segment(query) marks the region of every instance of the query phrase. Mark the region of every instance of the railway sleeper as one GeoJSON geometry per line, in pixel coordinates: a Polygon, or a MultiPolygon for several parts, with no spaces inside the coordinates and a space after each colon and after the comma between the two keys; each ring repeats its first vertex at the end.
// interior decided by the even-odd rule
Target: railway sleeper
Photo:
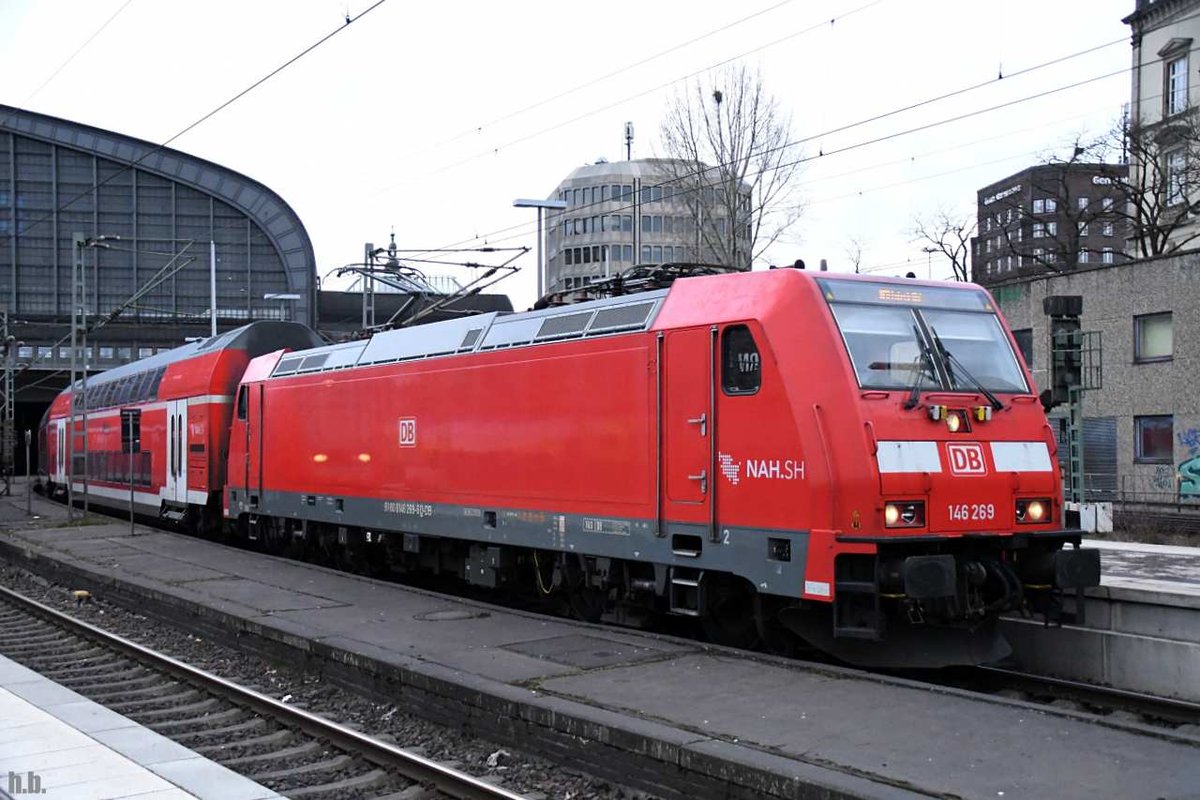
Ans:
{"type": "Polygon", "coordinates": [[[323,745],[316,741],[309,740],[285,749],[261,753],[245,755],[220,760],[223,765],[232,769],[246,768],[250,765],[266,762],[273,764],[286,759],[309,756],[319,751],[328,752],[328,750],[323,750],[323,745]]]}
{"type": "MultiPolygon", "coordinates": [[[[229,753],[260,748],[270,748],[285,742],[294,737],[294,732],[286,727],[262,736],[241,740],[237,742],[197,746],[191,749],[200,754],[213,756],[215,760],[220,761],[219,754],[229,753]]],[[[263,751],[271,758],[279,758],[279,751],[263,751]]]]}
{"type": "Polygon", "coordinates": [[[285,780],[292,777],[324,772],[334,772],[342,769],[351,763],[353,759],[349,755],[339,754],[327,759],[295,767],[251,774],[249,777],[256,782],[261,783],[268,780],[285,780]]]}
{"type": "MultiPolygon", "coordinates": [[[[173,734],[171,738],[177,742],[186,745],[190,742],[202,742],[206,740],[215,738],[226,739],[234,735],[258,731],[268,727],[269,721],[258,716],[244,721],[218,728],[207,728],[184,733],[184,732],[173,734]]],[[[199,725],[205,725],[207,721],[201,720],[199,725]]]]}
{"type": "Polygon", "coordinates": [[[66,665],[48,668],[41,673],[59,682],[63,680],[69,680],[72,676],[89,674],[102,675],[122,672],[128,669],[128,662],[118,656],[110,656],[106,658],[96,658],[93,663],[66,665]]]}
{"type": "Polygon", "coordinates": [[[113,683],[99,683],[90,685],[81,683],[75,684],[81,688],[74,689],[99,701],[111,698],[135,700],[137,698],[153,699],[161,697],[175,697],[179,695],[169,695],[165,693],[182,689],[190,691],[196,691],[185,685],[173,682],[165,683],[160,676],[151,675],[128,683],[135,685],[135,688],[126,688],[127,684],[123,682],[113,683]]]}
{"type": "Polygon", "coordinates": [[[89,675],[85,674],[66,679],[60,682],[69,683],[73,690],[84,694],[92,692],[108,694],[117,693],[129,693],[157,687],[162,688],[161,677],[150,674],[144,674],[131,677],[117,677],[109,675],[89,675]]]}
{"type": "Polygon", "coordinates": [[[141,715],[143,724],[160,732],[177,728],[184,728],[236,719],[252,712],[236,707],[213,713],[202,713],[220,705],[220,701],[211,698],[195,704],[152,712],[147,712],[141,715]],[[192,714],[196,712],[196,716],[179,717],[180,714],[192,714]],[[154,722],[153,717],[165,717],[162,721],[154,722]]]}
{"type": "Polygon", "coordinates": [[[196,690],[189,689],[172,695],[166,695],[126,701],[105,702],[104,704],[115,711],[127,715],[156,710],[165,706],[169,707],[190,702],[202,695],[196,690]]]}
{"type": "Polygon", "coordinates": [[[332,783],[301,788],[293,790],[285,790],[288,797],[294,800],[301,798],[328,795],[337,796],[342,793],[372,789],[385,785],[391,779],[384,770],[375,769],[370,771],[332,783]]]}

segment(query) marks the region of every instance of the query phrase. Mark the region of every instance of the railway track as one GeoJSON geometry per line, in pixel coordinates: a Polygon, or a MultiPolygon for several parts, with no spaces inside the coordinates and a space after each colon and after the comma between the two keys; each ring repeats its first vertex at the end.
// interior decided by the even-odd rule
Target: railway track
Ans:
{"type": "Polygon", "coordinates": [[[1103,716],[1119,711],[1137,717],[1146,724],[1169,730],[1181,725],[1200,725],[1200,703],[1193,702],[1047,676],[1031,674],[999,667],[982,666],[974,668],[971,674],[974,688],[987,692],[1016,691],[1035,702],[1048,703],[1063,701],[1076,704],[1084,710],[1103,716]]]}
{"type": "Polygon", "coordinates": [[[7,657],[279,793],[292,798],[388,798],[402,795],[405,800],[522,800],[518,794],[233,683],[60,612],[0,586],[0,652],[7,657]]]}
{"type": "MultiPolygon", "coordinates": [[[[978,666],[931,673],[901,673],[903,677],[990,694],[1006,692],[1023,700],[1044,705],[1072,705],[1077,709],[1104,718],[1123,711],[1125,718],[1114,717],[1112,723],[1123,725],[1132,720],[1170,734],[1173,729],[1183,725],[1200,725],[1200,704],[1125,690],[1029,673],[1000,667],[978,666]]],[[[838,663],[819,653],[806,652],[804,659],[830,663],[838,663]]],[[[680,635],[686,638],[695,638],[695,632],[669,630],[667,635],[680,635]]],[[[145,522],[168,532],[177,530],[151,520],[145,522]]],[[[487,597],[488,603],[505,602],[494,597],[487,597]]],[[[462,596],[462,592],[448,590],[452,596],[462,596]]],[[[1198,737],[1190,733],[1186,738],[1192,742],[1198,737]]],[[[434,591],[447,592],[446,587],[435,587],[434,591]]],[[[881,674],[889,674],[889,670],[880,670],[881,674]]]]}

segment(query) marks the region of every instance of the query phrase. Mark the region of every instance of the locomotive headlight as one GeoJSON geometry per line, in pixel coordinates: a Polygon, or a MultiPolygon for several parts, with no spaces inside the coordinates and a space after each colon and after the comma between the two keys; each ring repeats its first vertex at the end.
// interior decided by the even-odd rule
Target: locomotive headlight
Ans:
{"type": "Polygon", "coordinates": [[[901,528],[922,527],[925,523],[925,509],[923,501],[898,501],[885,504],[884,509],[884,517],[885,527],[894,528],[901,528]]]}
{"type": "Polygon", "coordinates": [[[962,409],[949,409],[944,412],[945,422],[950,433],[969,432],[971,428],[966,411],[962,409]]]}
{"type": "Polygon", "coordinates": [[[1018,523],[1034,524],[1045,522],[1051,510],[1051,503],[1049,499],[1023,499],[1016,502],[1015,516],[1018,523]]]}

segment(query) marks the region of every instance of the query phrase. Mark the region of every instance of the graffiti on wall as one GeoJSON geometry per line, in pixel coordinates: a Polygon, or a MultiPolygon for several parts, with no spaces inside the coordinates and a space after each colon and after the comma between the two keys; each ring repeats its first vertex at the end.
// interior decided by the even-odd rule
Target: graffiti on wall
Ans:
{"type": "Polygon", "coordinates": [[[1188,428],[1177,435],[1180,444],[1188,450],[1189,458],[1178,465],[1179,481],[1179,494],[1190,496],[1200,495],[1200,431],[1194,428],[1188,428]]]}

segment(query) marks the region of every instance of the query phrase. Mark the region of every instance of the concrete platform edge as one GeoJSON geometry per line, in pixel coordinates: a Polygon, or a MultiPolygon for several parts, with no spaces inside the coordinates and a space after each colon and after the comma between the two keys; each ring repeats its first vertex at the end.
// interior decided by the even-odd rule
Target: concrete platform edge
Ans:
{"type": "Polygon", "coordinates": [[[787,798],[797,800],[849,800],[853,799],[908,800],[930,797],[926,792],[728,742],[648,719],[631,717],[565,698],[475,677],[431,662],[393,657],[396,664],[366,652],[370,646],[337,645],[306,639],[285,628],[243,618],[232,611],[214,609],[146,585],[106,575],[91,566],[36,551],[19,543],[0,540],[0,556],[41,576],[101,594],[126,607],[205,633],[211,638],[275,659],[304,655],[319,662],[334,682],[395,701],[398,694],[406,711],[442,722],[450,719],[476,734],[499,741],[517,741],[561,764],[594,774],[625,786],[668,797],[787,798]]]}

